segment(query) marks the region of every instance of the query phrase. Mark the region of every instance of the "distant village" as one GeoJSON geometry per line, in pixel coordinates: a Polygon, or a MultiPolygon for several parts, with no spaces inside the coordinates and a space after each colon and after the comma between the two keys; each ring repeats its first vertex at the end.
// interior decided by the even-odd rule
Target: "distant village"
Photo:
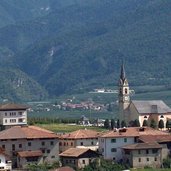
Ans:
{"type": "MultiPolygon", "coordinates": [[[[87,166],[96,161],[100,166],[100,161],[103,160],[111,161],[127,167],[128,168],[141,168],[148,167],[159,168],[164,167],[164,160],[168,159],[171,155],[171,136],[170,132],[171,126],[171,108],[166,105],[162,100],[154,100],[150,101],[138,100],[140,101],[130,99],[129,85],[125,72],[124,65],[122,65],[119,81],[118,100],[119,113],[117,121],[112,125],[112,120],[109,121],[112,126],[102,132],[91,130],[91,126],[85,129],[81,129],[68,133],[56,133],[39,127],[34,125],[28,125],[27,113],[30,107],[22,104],[6,103],[0,105],[0,170],[4,170],[8,171],[17,169],[22,170],[29,170],[28,167],[34,164],[36,166],[45,163],[52,164],[58,161],[58,167],[54,170],[59,171],[65,169],[72,171],[74,170],[83,169],[87,166]]],[[[79,104],[73,104],[71,99],[69,99],[65,102],[64,102],[58,107],[64,110],[68,109],[101,110],[106,109],[106,106],[92,102],[83,102],[79,104]]],[[[90,124],[88,119],[84,115],[78,124],[86,125],[90,124]]],[[[106,121],[100,121],[96,126],[106,126],[106,121]]]]}

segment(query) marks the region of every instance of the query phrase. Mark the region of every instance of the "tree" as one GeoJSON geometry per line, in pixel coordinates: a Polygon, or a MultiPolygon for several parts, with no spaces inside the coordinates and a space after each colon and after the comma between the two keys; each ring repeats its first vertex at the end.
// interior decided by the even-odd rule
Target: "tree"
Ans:
{"type": "Polygon", "coordinates": [[[135,119],[134,122],[134,127],[140,127],[140,123],[138,119],[135,119]]]}
{"type": "Polygon", "coordinates": [[[106,119],[104,123],[104,128],[109,129],[110,128],[109,119],[106,119]]]}
{"type": "Polygon", "coordinates": [[[117,128],[120,128],[120,122],[118,118],[117,123],[117,128]]]}
{"type": "Polygon", "coordinates": [[[113,130],[115,126],[115,120],[113,119],[111,119],[111,129],[113,130]]]}
{"type": "Polygon", "coordinates": [[[142,127],[143,126],[148,126],[148,122],[149,121],[145,120],[144,119],[142,127]]]}
{"type": "Polygon", "coordinates": [[[171,127],[171,121],[167,120],[166,125],[166,127],[169,131],[171,127]]]}
{"type": "Polygon", "coordinates": [[[126,127],[126,122],[123,120],[121,123],[121,127],[124,128],[122,127],[126,127]]]}
{"type": "Polygon", "coordinates": [[[158,128],[163,129],[164,127],[164,122],[161,118],[158,124],[158,128]]]}
{"type": "Polygon", "coordinates": [[[150,128],[151,127],[155,129],[157,126],[157,124],[155,120],[153,119],[152,119],[150,124],[150,128]]]}

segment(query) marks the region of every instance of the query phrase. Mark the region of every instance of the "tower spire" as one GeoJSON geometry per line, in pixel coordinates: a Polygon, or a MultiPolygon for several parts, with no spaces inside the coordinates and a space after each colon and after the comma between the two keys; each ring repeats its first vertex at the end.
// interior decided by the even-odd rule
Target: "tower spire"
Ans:
{"type": "Polygon", "coordinates": [[[124,63],[122,61],[121,70],[120,78],[123,82],[125,80],[126,76],[125,72],[124,63]]]}

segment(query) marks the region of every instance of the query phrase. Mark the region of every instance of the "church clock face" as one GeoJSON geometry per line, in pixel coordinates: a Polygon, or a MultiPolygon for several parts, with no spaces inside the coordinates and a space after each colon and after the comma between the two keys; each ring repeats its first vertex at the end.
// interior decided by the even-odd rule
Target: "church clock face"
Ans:
{"type": "Polygon", "coordinates": [[[129,97],[125,96],[127,97],[124,97],[124,100],[127,100],[125,101],[129,100],[129,97]]]}

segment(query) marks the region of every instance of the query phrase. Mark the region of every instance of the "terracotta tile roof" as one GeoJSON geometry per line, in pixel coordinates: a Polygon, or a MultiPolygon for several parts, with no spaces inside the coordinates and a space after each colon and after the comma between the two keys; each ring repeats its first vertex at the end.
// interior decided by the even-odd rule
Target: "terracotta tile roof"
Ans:
{"type": "Polygon", "coordinates": [[[18,152],[18,154],[19,156],[24,158],[25,157],[39,157],[43,155],[42,151],[41,150],[37,150],[35,151],[24,151],[18,152]]]}
{"type": "Polygon", "coordinates": [[[158,130],[152,129],[154,128],[146,127],[141,128],[137,127],[129,127],[127,128],[122,128],[115,130],[111,131],[107,131],[109,132],[103,134],[101,137],[105,138],[126,137],[139,137],[141,135],[156,135],[154,136],[159,135],[167,135],[169,134],[158,130]]]}
{"type": "Polygon", "coordinates": [[[85,148],[69,148],[69,149],[65,151],[60,154],[59,155],[63,157],[78,157],[82,154],[90,150],[91,149],[85,148]]]}
{"type": "Polygon", "coordinates": [[[9,103],[7,104],[0,104],[0,111],[13,110],[25,110],[29,108],[28,106],[19,104],[9,103]]]}
{"type": "Polygon", "coordinates": [[[145,142],[159,142],[157,143],[166,142],[171,142],[171,135],[170,134],[168,135],[141,135],[139,138],[140,141],[145,142]]]}
{"type": "Polygon", "coordinates": [[[59,137],[62,139],[79,139],[94,138],[98,138],[100,135],[100,133],[96,131],[92,130],[85,129],[81,129],[70,133],[64,134],[59,137]]]}
{"type": "Polygon", "coordinates": [[[153,142],[151,143],[139,143],[128,145],[122,147],[122,149],[134,150],[143,149],[151,149],[162,148],[162,146],[157,143],[153,142]]]}
{"type": "Polygon", "coordinates": [[[58,136],[54,133],[50,131],[34,126],[15,126],[13,127],[12,127],[6,130],[0,132],[0,140],[7,139],[30,139],[47,138],[58,138],[58,136]]]}

